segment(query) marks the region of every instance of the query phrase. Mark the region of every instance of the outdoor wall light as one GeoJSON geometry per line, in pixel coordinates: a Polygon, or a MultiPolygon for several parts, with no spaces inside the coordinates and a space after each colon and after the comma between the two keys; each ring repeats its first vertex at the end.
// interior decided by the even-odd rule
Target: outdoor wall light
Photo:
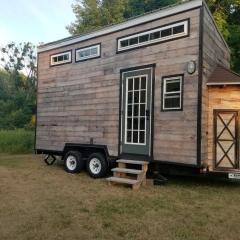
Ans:
{"type": "Polygon", "coordinates": [[[196,69],[196,62],[195,61],[192,61],[188,62],[187,68],[187,72],[190,74],[191,74],[195,73],[196,69]]]}

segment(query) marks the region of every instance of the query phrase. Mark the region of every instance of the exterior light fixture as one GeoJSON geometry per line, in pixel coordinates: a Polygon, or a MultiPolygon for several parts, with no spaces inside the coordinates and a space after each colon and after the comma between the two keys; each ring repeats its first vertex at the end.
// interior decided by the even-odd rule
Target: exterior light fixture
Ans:
{"type": "Polygon", "coordinates": [[[196,62],[195,61],[192,61],[188,62],[187,68],[187,72],[190,74],[191,74],[195,73],[196,69],[196,62]]]}

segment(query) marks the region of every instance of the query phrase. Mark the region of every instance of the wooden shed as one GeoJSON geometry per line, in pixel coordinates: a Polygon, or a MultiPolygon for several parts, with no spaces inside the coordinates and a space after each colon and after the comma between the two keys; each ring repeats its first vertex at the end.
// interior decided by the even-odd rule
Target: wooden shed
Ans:
{"type": "Polygon", "coordinates": [[[240,75],[237,74],[221,66],[217,66],[207,83],[208,87],[208,100],[209,104],[208,109],[208,153],[207,166],[212,171],[230,171],[232,170],[239,171],[239,134],[240,100],[240,75]]]}
{"type": "MultiPolygon", "coordinates": [[[[170,171],[203,173],[227,169],[226,174],[239,168],[238,130],[232,121],[228,124],[228,118],[238,119],[238,88],[239,76],[230,71],[230,51],[213,18],[204,0],[191,0],[162,9],[86,34],[67,38],[39,46],[38,51],[38,87],[36,141],[36,153],[62,156],[65,160],[66,169],[71,172],[78,171],[83,167],[82,161],[87,160],[87,168],[91,176],[98,177],[105,175],[107,169],[114,161],[122,159],[125,167],[128,162],[139,164],[139,160],[160,167],[161,171],[170,171]],[[218,124],[223,128],[236,129],[234,147],[226,151],[222,160],[218,124]],[[234,166],[230,166],[227,159],[235,153],[234,166]]],[[[220,133],[220,137],[226,136],[220,133]]]]}

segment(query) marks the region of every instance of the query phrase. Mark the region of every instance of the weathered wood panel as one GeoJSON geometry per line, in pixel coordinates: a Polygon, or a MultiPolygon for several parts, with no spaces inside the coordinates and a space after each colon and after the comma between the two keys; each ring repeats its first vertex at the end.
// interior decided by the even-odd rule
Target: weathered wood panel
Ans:
{"type": "Polygon", "coordinates": [[[198,61],[199,35],[199,8],[191,11],[165,18],[119,32],[62,48],[40,53],[39,58],[38,104],[37,148],[41,149],[62,150],[65,142],[90,143],[90,138],[94,138],[94,143],[107,145],[110,153],[114,156],[118,154],[119,101],[120,85],[120,69],[156,63],[154,115],[154,158],[158,160],[191,164],[196,164],[196,139],[198,72],[192,75],[186,73],[187,63],[191,60],[198,61]],[[190,37],[167,42],[122,53],[116,55],[116,38],[162,25],[189,18],[190,18],[190,37]],[[184,73],[184,88],[183,111],[177,112],[161,112],[161,94],[162,76],[184,73]],[[55,53],[73,49],[73,59],[75,54],[74,49],[94,44],[101,42],[102,46],[102,58],[76,63],[53,67],[49,67],[49,56],[55,53]]]}
{"type": "Polygon", "coordinates": [[[207,139],[208,139],[207,132],[208,134],[208,125],[212,123],[208,123],[208,104],[211,104],[208,95],[207,82],[212,73],[217,65],[219,64],[226,67],[230,67],[230,54],[229,50],[225,44],[214,23],[212,18],[209,14],[208,10],[204,6],[203,25],[203,72],[202,95],[202,144],[201,155],[202,163],[208,165],[208,153],[207,149],[209,148],[207,139]]]}

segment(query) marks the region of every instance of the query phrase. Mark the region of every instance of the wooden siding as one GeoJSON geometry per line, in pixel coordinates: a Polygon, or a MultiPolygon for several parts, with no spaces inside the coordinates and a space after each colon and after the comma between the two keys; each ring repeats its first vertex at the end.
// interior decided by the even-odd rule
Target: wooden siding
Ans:
{"type": "Polygon", "coordinates": [[[208,92],[209,99],[208,114],[208,127],[207,131],[208,151],[208,159],[207,163],[211,170],[213,169],[214,153],[214,115],[213,111],[222,109],[227,110],[240,110],[240,86],[232,86],[218,87],[214,86],[216,87],[209,87],[208,92]]]}
{"type": "Polygon", "coordinates": [[[201,157],[202,163],[208,164],[207,161],[207,148],[208,150],[207,132],[208,124],[212,124],[208,122],[208,107],[209,101],[208,97],[207,82],[212,73],[217,65],[219,64],[228,68],[230,67],[230,53],[222,38],[214,24],[213,20],[205,6],[203,14],[203,72],[202,95],[202,140],[201,157]]]}
{"type": "Polygon", "coordinates": [[[45,52],[39,54],[38,77],[38,93],[37,140],[36,145],[37,149],[62,150],[66,142],[89,143],[92,137],[95,144],[107,145],[111,155],[118,155],[119,107],[120,79],[120,69],[156,63],[155,81],[154,124],[154,159],[165,161],[190,164],[196,164],[197,95],[198,83],[198,72],[192,75],[186,74],[187,63],[191,60],[198,61],[199,39],[199,8],[188,12],[165,18],[119,32],[65,47],[45,52]],[[190,17],[190,37],[150,46],[122,53],[116,55],[116,38],[181,20],[190,17]],[[183,111],[161,112],[161,85],[162,77],[174,74],[184,74],[183,111]],[[74,49],[102,42],[101,58],[78,63],[68,64],[49,68],[49,56],[55,53],[73,49],[73,60],[75,53],[74,49]]]}

